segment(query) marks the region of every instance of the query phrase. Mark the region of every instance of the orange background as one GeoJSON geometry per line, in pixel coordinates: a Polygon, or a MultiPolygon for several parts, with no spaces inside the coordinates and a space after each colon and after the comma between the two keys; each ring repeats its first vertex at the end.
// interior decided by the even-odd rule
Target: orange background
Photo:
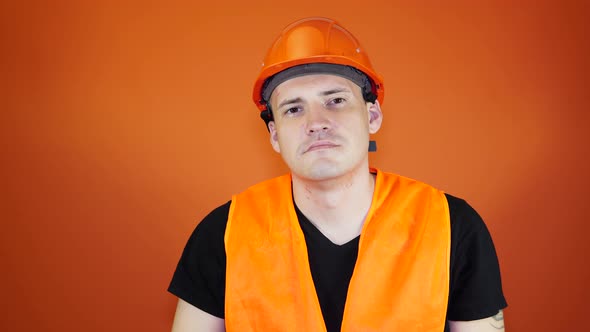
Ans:
{"type": "Polygon", "coordinates": [[[483,216],[495,240],[509,306],[505,313],[508,331],[578,331],[586,328],[590,282],[587,199],[588,177],[589,69],[587,2],[459,2],[337,1],[302,0],[285,2],[269,1],[196,1],[176,2],[60,1],[11,4],[3,2],[0,8],[2,32],[1,112],[2,182],[0,249],[1,260],[0,331],[161,331],[170,329],[176,299],[165,291],[185,242],[198,221],[211,210],[251,184],[286,171],[279,157],[272,151],[262,122],[250,97],[252,84],[267,47],[285,25],[303,16],[320,15],[335,18],[356,35],[372,57],[373,64],[385,78],[384,126],[377,136],[379,151],[371,157],[374,166],[428,182],[450,193],[466,198],[483,216]]]}

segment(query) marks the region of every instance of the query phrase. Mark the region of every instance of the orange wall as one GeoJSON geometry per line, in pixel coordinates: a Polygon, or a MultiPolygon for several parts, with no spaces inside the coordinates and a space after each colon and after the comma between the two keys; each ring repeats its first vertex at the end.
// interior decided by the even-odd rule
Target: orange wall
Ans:
{"type": "Polygon", "coordinates": [[[165,291],[182,249],[193,227],[206,213],[249,185],[286,171],[271,149],[264,126],[250,100],[251,86],[267,47],[284,25],[303,16],[320,15],[337,18],[361,40],[386,82],[385,123],[377,138],[379,151],[371,157],[373,165],[431,183],[470,202],[484,217],[495,239],[503,274],[504,290],[510,305],[505,314],[509,331],[581,331],[588,309],[590,269],[585,260],[589,251],[588,175],[589,71],[587,6],[568,1],[518,3],[455,2],[444,6],[437,2],[343,1],[304,0],[280,3],[271,0],[252,2],[146,2],[56,1],[51,4],[1,4],[2,46],[0,118],[2,189],[0,245],[2,285],[0,331],[160,331],[169,329],[176,299],[165,291]]]}

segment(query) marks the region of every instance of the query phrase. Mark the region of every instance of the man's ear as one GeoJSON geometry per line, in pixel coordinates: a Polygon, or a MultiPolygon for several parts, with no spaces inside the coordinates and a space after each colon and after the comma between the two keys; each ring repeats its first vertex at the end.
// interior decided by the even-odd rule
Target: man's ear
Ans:
{"type": "Polygon", "coordinates": [[[280,153],[280,147],[278,141],[278,136],[274,121],[270,121],[268,124],[269,134],[270,138],[270,142],[274,150],[278,153],[280,153]]]}
{"type": "Polygon", "coordinates": [[[369,134],[375,134],[380,128],[382,123],[383,117],[381,110],[380,105],[378,100],[376,100],[375,103],[367,103],[368,113],[369,134]]]}

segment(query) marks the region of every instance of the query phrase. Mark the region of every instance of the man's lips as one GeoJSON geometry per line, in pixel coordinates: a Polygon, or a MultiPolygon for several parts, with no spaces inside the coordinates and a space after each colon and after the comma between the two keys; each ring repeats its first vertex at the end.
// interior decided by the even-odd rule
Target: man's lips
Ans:
{"type": "Polygon", "coordinates": [[[328,141],[316,141],[309,145],[305,151],[305,153],[317,150],[327,149],[335,147],[339,146],[338,145],[332,142],[328,141]]]}

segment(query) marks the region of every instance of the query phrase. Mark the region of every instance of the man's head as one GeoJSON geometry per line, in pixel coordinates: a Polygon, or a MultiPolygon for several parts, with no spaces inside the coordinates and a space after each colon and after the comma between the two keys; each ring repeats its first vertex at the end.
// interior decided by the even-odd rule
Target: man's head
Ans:
{"type": "Polygon", "coordinates": [[[322,179],[340,175],[366,162],[370,135],[379,129],[382,117],[380,104],[383,100],[383,80],[374,71],[366,54],[352,34],[332,20],[321,18],[308,18],[293,23],[284,30],[268,52],[260,74],[255,84],[253,97],[270,132],[273,148],[280,153],[293,173],[311,179],[322,179]]]}
{"type": "Polygon", "coordinates": [[[319,17],[311,17],[299,20],[287,26],[280,34],[266,54],[261,70],[255,82],[253,92],[253,100],[261,112],[261,116],[268,122],[271,116],[268,105],[268,99],[277,82],[284,81],[289,78],[314,73],[331,73],[351,79],[355,71],[366,77],[371,86],[370,93],[366,95],[367,101],[373,102],[375,98],[383,105],[384,91],[383,79],[373,69],[367,54],[355,37],[343,27],[333,20],[319,17]]]}
{"type": "Polygon", "coordinates": [[[379,102],[371,103],[364,100],[361,88],[350,80],[336,75],[326,74],[312,74],[293,78],[281,83],[273,92],[269,102],[272,107],[273,120],[269,122],[270,141],[276,152],[280,153],[290,170],[298,176],[311,180],[318,180],[334,178],[350,172],[368,162],[367,158],[369,141],[369,135],[377,132],[381,125],[382,117],[379,102]]]}

